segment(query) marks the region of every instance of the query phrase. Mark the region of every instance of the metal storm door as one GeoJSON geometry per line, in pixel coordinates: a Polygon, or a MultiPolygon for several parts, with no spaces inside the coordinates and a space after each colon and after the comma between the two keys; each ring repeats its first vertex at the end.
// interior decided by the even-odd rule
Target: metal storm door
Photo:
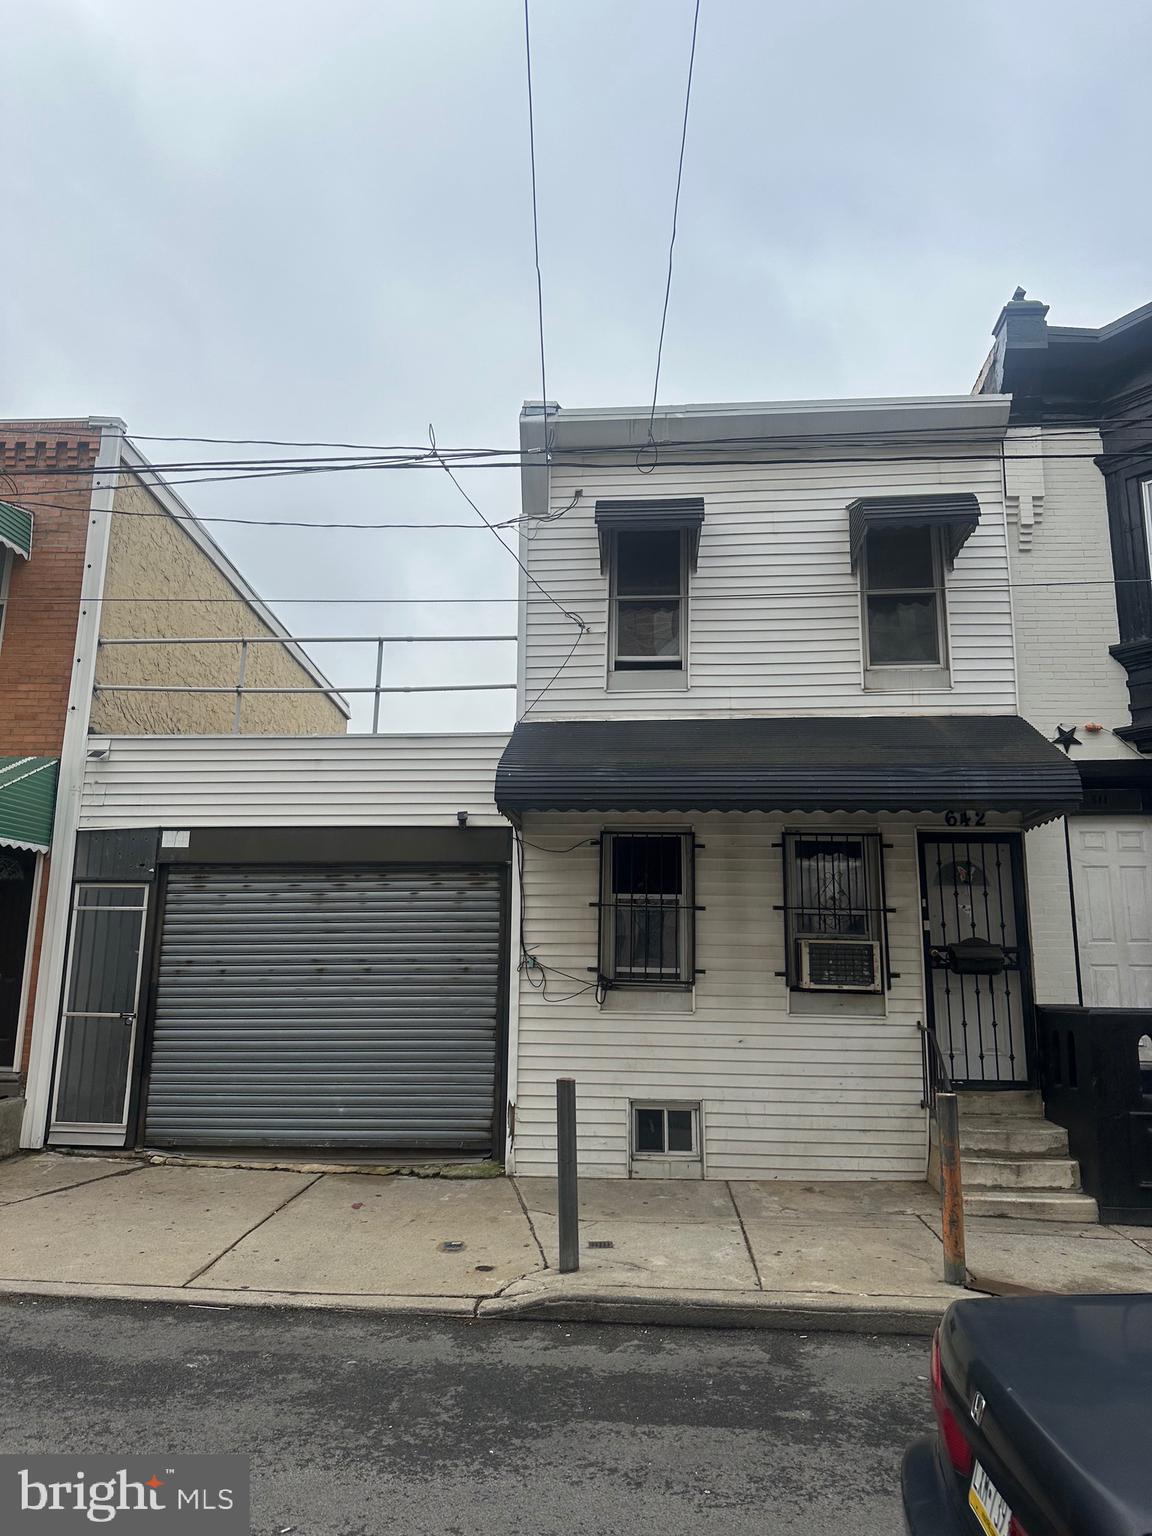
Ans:
{"type": "Polygon", "coordinates": [[[74,1145],[123,1146],[126,1141],[131,1067],[135,1053],[143,945],[149,886],[142,884],[80,883],[75,891],[64,1004],[57,1053],[56,1076],[49,1141],[74,1145]]]}
{"type": "Polygon", "coordinates": [[[953,1083],[974,1088],[1025,1087],[1031,1080],[1030,1045],[1033,1035],[1031,971],[1020,839],[1016,834],[920,834],[920,865],[927,1001],[930,1021],[953,1083]]]}

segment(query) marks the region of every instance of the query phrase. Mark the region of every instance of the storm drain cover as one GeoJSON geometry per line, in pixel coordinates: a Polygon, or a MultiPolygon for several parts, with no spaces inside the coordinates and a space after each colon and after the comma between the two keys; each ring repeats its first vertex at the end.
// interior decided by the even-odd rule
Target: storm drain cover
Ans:
{"type": "Polygon", "coordinates": [[[591,1249],[610,1249],[614,1248],[614,1242],[611,1240],[590,1240],[587,1246],[591,1249]]]}

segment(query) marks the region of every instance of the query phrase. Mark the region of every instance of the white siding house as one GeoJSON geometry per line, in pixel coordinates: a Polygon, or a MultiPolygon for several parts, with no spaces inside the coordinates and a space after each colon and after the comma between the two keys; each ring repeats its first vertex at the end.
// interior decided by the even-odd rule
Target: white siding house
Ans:
{"type": "Polygon", "coordinates": [[[526,406],[520,719],[497,775],[497,803],[517,827],[522,865],[518,1048],[510,1069],[511,1163],[519,1173],[547,1173],[555,1164],[555,1078],[577,1078],[581,1168],[596,1175],[744,1178],[923,1178],[927,1151],[921,1025],[934,1024],[956,1077],[991,1086],[1027,1086],[1032,985],[1023,890],[1022,830],[1055,817],[1080,791],[1065,757],[1020,720],[1001,452],[1009,401],[990,397],[681,408],[649,413],[548,409],[546,464],[540,406],[526,406]],[[1001,973],[945,977],[950,942],[1000,945],[1001,973]],[[926,934],[938,966],[926,986],[926,934]]]}

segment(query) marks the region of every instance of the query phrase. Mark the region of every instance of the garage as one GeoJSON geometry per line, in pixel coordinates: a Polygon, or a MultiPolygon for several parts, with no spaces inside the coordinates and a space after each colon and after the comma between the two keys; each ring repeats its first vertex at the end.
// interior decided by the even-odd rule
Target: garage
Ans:
{"type": "Polygon", "coordinates": [[[163,1147],[265,1147],[491,1154],[498,1135],[503,1032],[506,871],[497,866],[414,863],[329,866],[172,864],[163,881],[143,1098],[144,1141],[163,1147]]]}

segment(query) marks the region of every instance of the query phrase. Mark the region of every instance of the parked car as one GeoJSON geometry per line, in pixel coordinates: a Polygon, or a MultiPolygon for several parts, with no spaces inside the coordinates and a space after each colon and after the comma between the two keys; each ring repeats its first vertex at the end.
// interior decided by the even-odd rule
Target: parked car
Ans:
{"type": "Polygon", "coordinates": [[[932,1342],[931,1375],[937,1434],[914,1442],[905,1455],[902,1472],[905,1521],[909,1536],[1149,1536],[1152,1531],[1152,1294],[971,1299],[951,1305],[932,1342]]]}

